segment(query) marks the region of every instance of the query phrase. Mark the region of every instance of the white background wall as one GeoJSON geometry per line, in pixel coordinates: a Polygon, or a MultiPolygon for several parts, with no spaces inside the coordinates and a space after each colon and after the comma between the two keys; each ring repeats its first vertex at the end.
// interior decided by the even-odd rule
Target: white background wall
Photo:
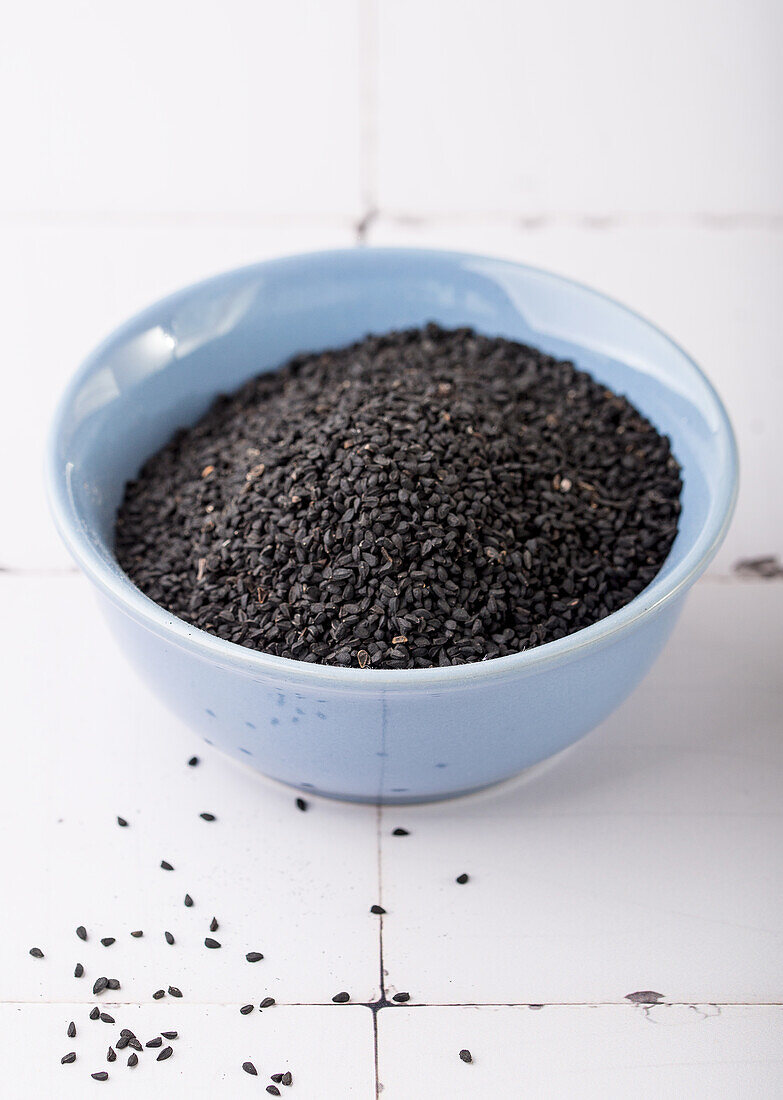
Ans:
{"type": "Polygon", "coordinates": [[[46,518],[39,485],[40,453],[51,408],[64,382],[90,347],[126,315],[177,286],[230,266],[285,252],[359,243],[431,245],[496,253],[557,270],[607,291],[655,320],[690,350],[716,382],[731,411],[740,441],[744,482],[735,525],[713,570],[726,573],[738,557],[780,552],[783,539],[780,421],[783,410],[783,153],[781,146],[783,5],[777,0],[665,0],[646,6],[613,0],[482,0],[286,0],[140,0],[129,6],[98,0],[28,0],[5,11],[0,49],[0,294],[5,351],[0,429],[3,506],[0,515],[1,564],[16,569],[59,568],[67,563],[46,518]]]}

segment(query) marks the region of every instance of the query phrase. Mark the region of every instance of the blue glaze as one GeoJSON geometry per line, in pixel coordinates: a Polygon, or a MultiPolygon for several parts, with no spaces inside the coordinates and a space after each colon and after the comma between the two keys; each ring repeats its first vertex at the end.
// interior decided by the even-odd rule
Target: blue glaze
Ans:
{"type": "Polygon", "coordinates": [[[109,624],[133,665],[182,719],[225,751],[294,786],[345,799],[402,802],[442,798],[498,782],[567,747],[602,721],[639,682],[660,652],[679,614],[686,592],[710,561],[726,532],[737,493],[737,457],[732,430],[718,396],[690,358],[655,327],[614,302],[570,281],[520,265],[469,255],[408,250],[363,249],[292,257],[233,271],[179,292],[152,306],[117,330],[90,356],[65,393],[53,424],[48,455],[48,487],[56,524],[76,561],[95,584],[109,624]],[[476,664],[436,670],[360,670],[311,665],[250,651],[204,633],[169,614],[142,595],[118,569],[112,554],[114,516],[126,482],[176,428],[196,421],[218,392],[231,391],[259,371],[273,369],[297,352],[338,346],[367,334],[432,321],[521,340],[568,358],[632,400],[670,439],[684,471],[683,509],[678,537],[658,577],[626,607],[582,631],[527,652],[476,664]]]}

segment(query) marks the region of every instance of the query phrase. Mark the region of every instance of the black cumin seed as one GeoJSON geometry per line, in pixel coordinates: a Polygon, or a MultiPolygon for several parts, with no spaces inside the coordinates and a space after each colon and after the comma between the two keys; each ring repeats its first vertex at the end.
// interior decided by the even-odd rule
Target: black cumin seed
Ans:
{"type": "Polygon", "coordinates": [[[393,830],[392,835],[397,836],[405,836],[410,835],[408,830],[402,827],[398,827],[393,830]]]}
{"type": "Polygon", "coordinates": [[[173,1053],[173,1049],[171,1046],[167,1046],[162,1049],[158,1055],[156,1061],[162,1061],[168,1059],[173,1053]]]}
{"type": "Polygon", "coordinates": [[[242,1015],[246,1015],[253,1011],[253,1004],[246,1004],[240,1008],[240,1012],[242,1015]]]}
{"type": "Polygon", "coordinates": [[[165,992],[163,989],[159,989],[153,993],[153,999],[159,1000],[165,996],[165,992]]]}
{"type": "Polygon", "coordinates": [[[169,931],[165,931],[164,934],[166,941],[169,945],[173,945],[175,941],[174,936],[169,931]]]}
{"type": "Polygon", "coordinates": [[[203,820],[208,822],[212,822],[216,820],[216,816],[208,812],[204,812],[199,815],[203,820]]]}
{"type": "Polygon", "coordinates": [[[120,981],[115,978],[110,978],[107,983],[107,989],[110,990],[115,991],[120,989],[120,981]]]}
{"type": "Polygon", "coordinates": [[[174,1040],[178,1038],[178,1031],[164,1031],[160,1034],[165,1038],[170,1040],[174,1040]]]}
{"type": "Polygon", "coordinates": [[[121,816],[117,816],[117,824],[121,827],[128,827],[128,821],[121,816]]]}
{"type": "Polygon", "coordinates": [[[192,907],[194,903],[192,897],[188,894],[186,894],[184,900],[184,905],[187,907],[192,907]]]}
{"type": "Polygon", "coordinates": [[[213,916],[209,927],[210,931],[214,932],[218,930],[219,926],[217,919],[213,916]]]}
{"type": "Polygon", "coordinates": [[[81,925],[76,928],[76,935],[83,941],[87,941],[87,932],[84,926],[81,925]]]}
{"type": "Polygon", "coordinates": [[[83,977],[84,973],[84,967],[80,962],[76,964],[74,971],[74,977],[79,978],[83,977]]]}
{"type": "Polygon", "coordinates": [[[161,868],[167,871],[171,871],[175,868],[166,860],[162,860],[160,864],[161,868]]]}
{"type": "Polygon", "coordinates": [[[132,937],[136,938],[140,938],[144,935],[142,930],[137,930],[130,933],[132,937]]]}
{"type": "Polygon", "coordinates": [[[137,1052],[141,1052],[143,1048],[141,1043],[135,1036],[128,1039],[128,1045],[137,1052]]]}
{"type": "Polygon", "coordinates": [[[374,903],[370,908],[370,913],[377,915],[385,915],[387,911],[381,906],[374,903]]]}
{"type": "Polygon", "coordinates": [[[76,1060],[76,1052],[71,1052],[64,1055],[61,1059],[61,1064],[73,1064],[76,1060]]]}
{"type": "Polygon", "coordinates": [[[257,1076],[257,1071],[255,1067],[251,1061],[247,1061],[242,1064],[243,1070],[250,1075],[257,1076]]]}
{"type": "Polygon", "coordinates": [[[135,1037],[135,1033],[131,1029],[123,1028],[120,1033],[121,1037],[129,1039],[135,1037]]]}
{"type": "Polygon", "coordinates": [[[459,884],[466,884],[469,880],[469,875],[466,873],[458,875],[455,881],[459,884]]]}
{"type": "Polygon", "coordinates": [[[293,1081],[292,1073],[290,1071],[286,1071],[282,1076],[281,1083],[286,1086],[291,1086],[293,1081]]]}
{"type": "Polygon", "coordinates": [[[206,947],[212,949],[217,949],[221,947],[221,944],[212,937],[206,937],[204,941],[206,947]]]}
{"type": "Polygon", "coordinates": [[[344,991],[338,993],[331,998],[334,1003],[347,1003],[350,999],[350,994],[344,991]]]}
{"type": "Polygon", "coordinates": [[[281,1094],[278,1088],[275,1084],[271,1084],[266,1087],[266,1092],[270,1094],[276,1096],[280,1096],[281,1094]]]}
{"type": "Polygon", "coordinates": [[[128,1067],[135,1067],[138,1063],[138,1056],[135,1052],[131,1052],[128,1058],[127,1063],[128,1067]]]}
{"type": "Polygon", "coordinates": [[[156,1048],[162,1046],[162,1038],[159,1036],[147,1041],[144,1045],[148,1048],[156,1048]]]}
{"type": "Polygon", "coordinates": [[[100,977],[94,982],[92,993],[96,996],[98,995],[108,988],[108,979],[105,977],[100,977]]]}
{"type": "Polygon", "coordinates": [[[101,944],[106,947],[110,946],[116,942],[115,937],[105,937],[100,939],[101,944]]]}
{"type": "Polygon", "coordinates": [[[76,1036],[76,1029],[75,1022],[71,1021],[68,1025],[67,1030],[67,1036],[72,1038],[76,1036]]]}
{"type": "Polygon", "coordinates": [[[100,1020],[105,1023],[112,1024],[116,1022],[113,1016],[105,1012],[100,1012],[100,1020]]]}
{"type": "Polygon", "coordinates": [[[260,1003],[259,1008],[261,1009],[265,1009],[272,1006],[276,1003],[274,998],[270,996],[266,996],[260,1003]]]}
{"type": "Polygon", "coordinates": [[[296,800],[296,805],[299,810],[303,812],[307,811],[308,807],[308,802],[299,796],[296,800]]]}
{"type": "Polygon", "coordinates": [[[168,988],[168,993],[172,996],[176,998],[180,998],[183,996],[181,991],[178,987],[170,986],[168,988]]]}
{"type": "Polygon", "coordinates": [[[410,993],[406,992],[402,992],[395,994],[392,998],[392,1000],[399,1003],[404,1003],[410,1001],[410,993]]]}
{"type": "Polygon", "coordinates": [[[459,1053],[459,1056],[462,1061],[466,1063],[472,1063],[473,1059],[470,1051],[466,1049],[462,1049],[459,1053]]]}
{"type": "Polygon", "coordinates": [[[39,958],[44,958],[44,953],[39,947],[34,947],[30,949],[29,953],[32,957],[39,958]]]}
{"type": "Polygon", "coordinates": [[[110,1045],[107,1052],[107,1061],[111,1063],[115,1061],[117,1056],[115,1051],[111,1045],[110,1045]]]}
{"type": "Polygon", "coordinates": [[[262,960],[265,956],[261,953],[256,951],[251,951],[246,954],[246,960],[252,963],[262,960]]]}
{"type": "Polygon", "coordinates": [[[189,766],[193,767],[198,765],[200,761],[198,756],[192,756],[188,761],[189,766]]]}
{"type": "Polygon", "coordinates": [[[92,1078],[98,1081],[105,1081],[109,1079],[109,1074],[105,1071],[100,1071],[91,1074],[92,1078]]]}
{"type": "Polygon", "coordinates": [[[270,1075],[270,1078],[273,1082],[278,1083],[282,1082],[283,1073],[275,1073],[270,1075]]]}
{"type": "Polygon", "coordinates": [[[100,1011],[96,1006],[90,1011],[89,1018],[92,1020],[98,1020],[100,1015],[100,1011]]]}
{"type": "Polygon", "coordinates": [[[116,1043],[116,1049],[120,1051],[125,1049],[129,1044],[129,1037],[122,1034],[116,1043]]]}

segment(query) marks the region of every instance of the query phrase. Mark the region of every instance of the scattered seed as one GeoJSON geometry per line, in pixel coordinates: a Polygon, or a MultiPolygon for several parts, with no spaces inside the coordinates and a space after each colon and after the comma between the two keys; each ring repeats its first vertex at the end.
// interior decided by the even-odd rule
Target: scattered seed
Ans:
{"type": "Polygon", "coordinates": [[[347,1003],[350,999],[350,994],[344,991],[338,993],[331,998],[334,1003],[347,1003]]]}
{"type": "Polygon", "coordinates": [[[187,907],[192,907],[194,903],[192,897],[188,894],[186,894],[184,900],[184,905],[187,907]]]}
{"type": "Polygon", "coordinates": [[[100,939],[103,946],[108,947],[115,943],[116,941],[114,937],[105,937],[100,939]]]}
{"type": "Polygon", "coordinates": [[[89,1018],[92,1020],[98,1020],[100,1015],[100,1011],[96,1006],[90,1011],[89,1018]]]}
{"type": "Polygon", "coordinates": [[[84,968],[82,964],[78,962],[75,967],[74,972],[74,977],[79,978],[83,977],[84,973],[84,968]]]}
{"type": "Polygon", "coordinates": [[[251,1061],[247,1061],[242,1064],[243,1070],[250,1075],[257,1076],[257,1071],[255,1067],[251,1061]]]}
{"type": "Polygon", "coordinates": [[[387,911],[381,905],[373,904],[370,908],[370,913],[377,915],[385,915],[387,911]]]}
{"type": "Polygon", "coordinates": [[[158,1055],[156,1061],[162,1061],[168,1059],[173,1053],[173,1049],[171,1046],[167,1046],[162,1049],[158,1055]]]}
{"type": "Polygon", "coordinates": [[[212,949],[217,949],[221,947],[221,944],[212,937],[206,937],[204,941],[206,947],[212,949]]]}
{"type": "Polygon", "coordinates": [[[167,871],[173,871],[173,866],[167,860],[162,860],[160,864],[161,868],[167,871]]]}
{"type": "Polygon", "coordinates": [[[308,807],[308,802],[299,796],[296,800],[296,805],[299,810],[303,812],[307,811],[308,807]]]}
{"type": "Polygon", "coordinates": [[[406,992],[402,992],[395,994],[392,998],[392,1000],[399,1003],[404,1003],[410,1001],[410,993],[406,992]]]}
{"type": "Polygon", "coordinates": [[[110,1024],[115,1024],[115,1018],[109,1014],[105,1012],[100,1012],[100,1020],[105,1023],[110,1024]]]}
{"type": "Polygon", "coordinates": [[[188,761],[188,765],[192,767],[197,766],[200,761],[198,756],[192,756],[188,761]]]}
{"type": "Polygon", "coordinates": [[[470,1051],[466,1049],[462,1049],[459,1053],[459,1056],[462,1061],[466,1063],[472,1063],[473,1059],[470,1051]]]}
{"type": "Polygon", "coordinates": [[[122,1034],[116,1043],[116,1049],[119,1051],[124,1050],[129,1044],[129,1037],[122,1034]]]}
{"type": "Polygon", "coordinates": [[[169,931],[165,931],[164,936],[166,941],[169,945],[173,945],[175,941],[173,934],[169,931]]]}
{"type": "Polygon", "coordinates": [[[127,1028],[123,1028],[120,1033],[121,1037],[126,1039],[135,1038],[135,1034],[132,1030],[127,1028]]]}
{"type": "Polygon", "coordinates": [[[128,1067],[135,1067],[138,1063],[138,1056],[135,1052],[131,1052],[128,1058],[127,1063],[128,1067]]]}
{"type": "Polygon", "coordinates": [[[218,930],[219,926],[217,919],[213,916],[209,926],[210,931],[214,932],[218,930]]]}
{"type": "Polygon", "coordinates": [[[71,1021],[68,1025],[67,1030],[67,1036],[72,1038],[76,1036],[76,1029],[75,1022],[71,1021]]]}
{"type": "Polygon", "coordinates": [[[458,876],[455,881],[459,884],[465,884],[469,881],[469,877],[467,873],[463,873],[458,876]]]}
{"type": "Polygon", "coordinates": [[[216,820],[215,815],[207,812],[202,812],[199,816],[204,820],[208,822],[212,822],[216,820]]]}
{"type": "Polygon", "coordinates": [[[172,996],[176,998],[180,998],[183,996],[181,991],[178,987],[170,986],[168,988],[168,993],[172,996]]]}
{"type": "Polygon", "coordinates": [[[141,1052],[143,1048],[141,1043],[135,1036],[128,1039],[128,1045],[137,1052],[141,1052]]]}
{"type": "Polygon", "coordinates": [[[165,1038],[171,1040],[176,1040],[178,1037],[178,1031],[164,1031],[160,1034],[165,1038]]]}
{"type": "Polygon", "coordinates": [[[157,1048],[162,1046],[162,1037],[158,1036],[146,1042],[145,1046],[148,1048],[157,1048]]]}
{"type": "Polygon", "coordinates": [[[142,930],[137,930],[130,933],[132,937],[137,938],[141,938],[144,934],[142,930]]]}
{"type": "Polygon", "coordinates": [[[64,1055],[61,1059],[61,1064],[73,1064],[76,1060],[76,1052],[71,1052],[64,1055]]]}
{"type": "Polygon", "coordinates": [[[39,958],[44,958],[44,953],[39,947],[34,947],[30,949],[29,953],[32,957],[39,958]]]}
{"type": "Polygon", "coordinates": [[[153,999],[159,1000],[165,996],[165,992],[163,989],[159,989],[153,993],[153,999]]]}
{"type": "Polygon", "coordinates": [[[251,951],[246,954],[246,960],[249,962],[254,963],[263,959],[265,957],[262,953],[255,951],[251,951]]]}
{"type": "Polygon", "coordinates": [[[121,827],[128,827],[128,821],[121,816],[117,816],[117,824],[121,827]]]}
{"type": "Polygon", "coordinates": [[[281,1082],[284,1086],[291,1086],[293,1082],[292,1072],[287,1071],[282,1075],[281,1082]]]}
{"type": "Polygon", "coordinates": [[[94,983],[92,992],[95,997],[108,988],[108,979],[105,977],[99,977],[94,983]]]}
{"type": "Polygon", "coordinates": [[[76,935],[83,941],[87,941],[87,932],[84,926],[81,925],[76,928],[76,935]]]}
{"type": "Polygon", "coordinates": [[[120,982],[117,978],[108,979],[107,985],[107,989],[110,990],[115,991],[120,989],[120,982]]]}
{"type": "Polygon", "coordinates": [[[107,1061],[111,1063],[115,1061],[117,1057],[116,1053],[112,1046],[110,1045],[107,1052],[107,1061]]]}
{"type": "Polygon", "coordinates": [[[276,1096],[280,1096],[281,1094],[278,1088],[275,1084],[271,1084],[266,1087],[266,1092],[270,1094],[276,1096]]]}
{"type": "Polygon", "coordinates": [[[276,1003],[274,997],[268,996],[261,1001],[259,1008],[261,1009],[265,1009],[272,1006],[276,1003]]]}
{"type": "Polygon", "coordinates": [[[398,827],[393,830],[392,835],[397,836],[405,836],[410,835],[408,830],[402,827],[398,827]]]}
{"type": "Polygon", "coordinates": [[[101,1071],[90,1074],[92,1078],[98,1081],[104,1081],[108,1080],[109,1076],[108,1072],[104,1071],[101,1071]]]}
{"type": "Polygon", "coordinates": [[[280,1073],[275,1073],[270,1075],[270,1078],[273,1082],[278,1083],[282,1082],[283,1074],[282,1072],[280,1073]]]}
{"type": "Polygon", "coordinates": [[[240,1012],[242,1015],[246,1015],[252,1012],[254,1007],[253,1004],[246,1004],[240,1008],[240,1012]]]}

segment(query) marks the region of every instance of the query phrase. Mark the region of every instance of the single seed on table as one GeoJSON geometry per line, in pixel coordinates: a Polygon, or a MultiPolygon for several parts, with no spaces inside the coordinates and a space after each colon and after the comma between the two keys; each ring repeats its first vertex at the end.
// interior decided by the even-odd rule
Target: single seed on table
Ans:
{"type": "Polygon", "coordinates": [[[270,1075],[271,1080],[276,1083],[280,1083],[283,1077],[283,1073],[282,1072],[276,1073],[270,1075]]]}
{"type": "Polygon", "coordinates": [[[129,1039],[131,1038],[135,1038],[135,1034],[132,1030],[127,1028],[123,1028],[120,1033],[121,1037],[129,1039]]]}
{"type": "Polygon", "coordinates": [[[101,944],[106,947],[110,946],[116,942],[115,937],[105,937],[100,939],[101,944]]]}
{"type": "Polygon", "coordinates": [[[410,993],[406,992],[402,992],[395,994],[392,998],[392,1000],[399,1003],[404,1003],[410,1001],[410,993]]]}
{"type": "Polygon", "coordinates": [[[114,1017],[109,1014],[110,1013],[102,1012],[100,1014],[100,1020],[105,1023],[112,1024],[116,1023],[114,1017]]]}
{"type": "Polygon", "coordinates": [[[459,1053],[459,1056],[462,1061],[466,1063],[472,1063],[473,1059],[470,1051],[466,1049],[462,1049],[459,1053]]]}
{"type": "Polygon", "coordinates": [[[173,1053],[173,1049],[171,1046],[167,1046],[162,1049],[158,1055],[156,1061],[162,1061],[168,1059],[173,1053]]]}
{"type": "Polygon", "coordinates": [[[44,958],[44,953],[39,947],[34,947],[30,949],[29,953],[32,957],[39,958],[44,958]]]}
{"type": "Polygon", "coordinates": [[[291,1071],[287,1071],[282,1075],[281,1082],[283,1085],[288,1086],[292,1085],[293,1079],[291,1071]]]}
{"type": "Polygon", "coordinates": [[[171,871],[175,868],[166,860],[162,860],[160,864],[161,868],[167,871],[171,871]]]}
{"type": "Polygon", "coordinates": [[[308,803],[303,798],[299,797],[296,800],[296,806],[300,811],[305,812],[308,808],[308,803]]]}
{"type": "Polygon", "coordinates": [[[131,931],[130,935],[135,938],[141,938],[143,935],[143,930],[142,930],[131,931]]]}
{"type": "Polygon", "coordinates": [[[212,949],[217,949],[221,947],[221,944],[212,937],[206,937],[204,941],[206,947],[212,949]]]}
{"type": "Polygon", "coordinates": [[[271,1084],[266,1087],[266,1092],[270,1094],[276,1096],[280,1096],[281,1094],[279,1090],[275,1084],[271,1084]]]}
{"type": "Polygon", "coordinates": [[[91,1074],[92,1078],[98,1081],[105,1081],[109,1079],[109,1074],[105,1071],[99,1071],[91,1074]]]}
{"type": "Polygon", "coordinates": [[[76,1036],[76,1029],[75,1022],[71,1021],[68,1025],[67,1030],[67,1036],[72,1038],[76,1036]]]}
{"type": "Polygon", "coordinates": [[[458,875],[455,881],[459,884],[466,884],[469,880],[468,874],[465,873],[458,875]]]}
{"type": "Polygon", "coordinates": [[[127,1063],[128,1067],[135,1067],[138,1063],[138,1056],[135,1052],[131,1052],[128,1058],[127,1063]]]}
{"type": "Polygon", "coordinates": [[[162,988],[153,993],[153,999],[160,999],[165,996],[165,992],[162,988]]]}
{"type": "Polygon", "coordinates": [[[350,994],[344,991],[338,993],[332,997],[332,1001],[339,1004],[348,1002],[350,999],[350,994]]]}
{"type": "Polygon", "coordinates": [[[164,1031],[160,1034],[165,1038],[170,1040],[174,1040],[178,1038],[178,1031],[164,1031]]]}
{"type": "Polygon", "coordinates": [[[200,763],[199,758],[200,757],[194,756],[188,760],[188,765],[192,767],[196,766],[200,763]]]}
{"type": "Polygon", "coordinates": [[[89,1018],[92,1020],[98,1020],[100,1015],[100,1011],[96,1006],[90,1011],[89,1018]]]}
{"type": "Polygon", "coordinates": [[[370,908],[370,913],[377,915],[385,915],[387,911],[381,906],[374,903],[370,908]]]}
{"type": "Polygon", "coordinates": [[[254,1007],[253,1004],[246,1004],[240,1008],[240,1014],[246,1015],[253,1011],[254,1007]]]}
{"type": "Polygon", "coordinates": [[[178,987],[170,986],[168,988],[168,993],[172,996],[180,999],[183,995],[181,991],[178,987]]]}
{"type": "Polygon", "coordinates": [[[192,907],[194,903],[192,897],[187,893],[184,898],[184,905],[187,907],[192,907]]]}
{"type": "Polygon", "coordinates": [[[398,827],[393,830],[392,835],[397,836],[405,836],[410,835],[408,830],[402,827],[398,827]]]}
{"type": "Polygon", "coordinates": [[[208,812],[202,812],[199,816],[204,820],[208,822],[212,822],[216,820],[216,818],[214,814],[208,812]]]}
{"type": "Polygon", "coordinates": [[[210,923],[209,930],[213,932],[218,931],[219,925],[217,920],[213,915],[213,917],[210,923]]]}
{"type": "Polygon", "coordinates": [[[117,816],[117,824],[121,827],[128,827],[128,821],[121,816],[117,816]]]}
{"type": "Polygon", "coordinates": [[[251,951],[246,954],[246,960],[252,963],[262,960],[265,956],[261,953],[256,951],[251,951]]]}
{"type": "Polygon", "coordinates": [[[164,934],[166,941],[169,945],[173,945],[175,941],[173,934],[169,931],[165,931],[164,934]]]}
{"type": "Polygon", "coordinates": [[[107,1061],[111,1063],[115,1061],[117,1057],[116,1053],[112,1046],[110,1045],[107,1052],[107,1061]]]}
{"type": "Polygon", "coordinates": [[[74,977],[79,978],[83,977],[84,973],[84,968],[81,963],[77,963],[74,970],[74,977]]]}
{"type": "Polygon", "coordinates": [[[107,985],[107,989],[115,991],[120,989],[120,984],[119,980],[115,978],[110,978],[112,979],[108,979],[107,985]]]}
{"type": "Polygon", "coordinates": [[[141,1052],[143,1049],[140,1040],[134,1036],[134,1037],[128,1039],[128,1045],[137,1052],[141,1052]]]}
{"type": "Polygon", "coordinates": [[[156,1048],[162,1046],[162,1038],[159,1036],[147,1041],[144,1045],[148,1048],[156,1048]]]}
{"type": "Polygon", "coordinates": [[[247,1061],[242,1064],[243,1070],[250,1075],[257,1076],[257,1071],[255,1067],[251,1061],[247,1061]]]}
{"type": "Polygon", "coordinates": [[[61,1059],[61,1064],[73,1064],[76,1060],[76,1052],[71,1052],[64,1055],[61,1059]]]}
{"type": "Polygon", "coordinates": [[[272,1006],[276,1003],[274,997],[267,996],[260,1002],[259,1009],[265,1009],[272,1006]]]}
{"type": "Polygon", "coordinates": [[[116,1049],[120,1051],[125,1049],[129,1044],[129,1037],[122,1034],[116,1042],[116,1049]]]}
{"type": "Polygon", "coordinates": [[[108,979],[105,977],[100,977],[94,982],[92,993],[96,996],[108,988],[108,979]]]}
{"type": "Polygon", "coordinates": [[[87,932],[84,926],[81,925],[76,928],[76,935],[83,941],[87,941],[87,932]]]}

